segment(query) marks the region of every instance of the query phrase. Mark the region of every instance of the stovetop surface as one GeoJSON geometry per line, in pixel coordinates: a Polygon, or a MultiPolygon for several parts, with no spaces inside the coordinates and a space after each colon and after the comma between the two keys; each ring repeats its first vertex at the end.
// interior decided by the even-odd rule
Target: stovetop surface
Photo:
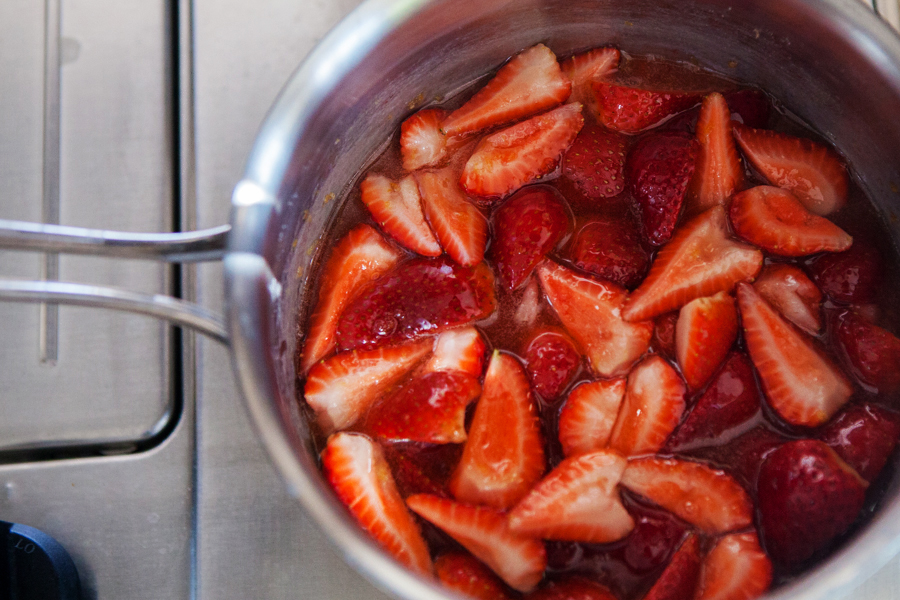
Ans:
{"type": "MultiPolygon", "coordinates": [[[[255,436],[237,390],[227,349],[209,340],[175,337],[168,327],[144,318],[66,307],[59,309],[57,335],[36,306],[0,305],[5,340],[0,347],[0,519],[32,525],[55,537],[67,548],[78,566],[85,600],[198,598],[225,599],[387,598],[343,563],[287,492],[255,436]]],[[[360,0],[128,0],[62,1],[8,0],[0,4],[0,106],[0,217],[32,220],[57,216],[65,224],[144,231],[215,226],[227,222],[231,190],[240,177],[257,129],[274,97],[308,50],[360,0]],[[59,54],[58,118],[44,113],[46,91],[56,81],[44,66],[53,53],[59,54]],[[48,171],[45,129],[58,122],[58,165],[48,171]],[[59,45],[47,44],[46,26],[59,10],[59,45]],[[59,184],[58,213],[45,197],[49,180],[59,184]],[[180,80],[174,65],[191,59],[192,78],[180,80]]],[[[58,264],[60,277],[158,293],[172,292],[180,274],[170,268],[141,262],[124,264],[93,258],[62,257],[58,264]]],[[[222,311],[222,267],[211,263],[184,272],[186,287],[203,305],[222,311]]],[[[900,598],[900,560],[895,560],[862,586],[857,595],[878,600],[900,598]]],[[[42,257],[0,251],[0,277],[39,277],[45,267],[42,257]]]]}

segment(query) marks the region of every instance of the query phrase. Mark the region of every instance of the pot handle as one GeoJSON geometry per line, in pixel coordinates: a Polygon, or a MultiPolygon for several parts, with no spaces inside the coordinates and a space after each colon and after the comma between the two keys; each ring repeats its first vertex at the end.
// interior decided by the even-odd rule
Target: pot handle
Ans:
{"type": "MultiPolygon", "coordinates": [[[[0,249],[82,254],[126,258],[148,259],[181,263],[220,260],[224,255],[230,226],[226,225],[210,229],[179,233],[131,233],[6,220],[0,220],[0,249]]],[[[207,335],[226,345],[230,344],[223,317],[193,303],[160,294],[148,295],[110,287],[52,281],[31,281],[0,279],[0,301],[55,303],[106,308],[153,316],[207,335]]]]}

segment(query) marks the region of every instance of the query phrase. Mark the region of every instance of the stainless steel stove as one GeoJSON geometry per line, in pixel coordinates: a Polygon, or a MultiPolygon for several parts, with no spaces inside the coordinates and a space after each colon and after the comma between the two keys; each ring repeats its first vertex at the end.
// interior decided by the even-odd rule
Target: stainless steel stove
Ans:
{"type": "MultiPolygon", "coordinates": [[[[32,305],[0,304],[0,519],[39,527],[62,543],[76,561],[84,599],[224,599],[385,598],[344,563],[289,496],[255,436],[238,394],[226,348],[143,317],[72,307],[44,310],[32,305]]],[[[300,60],[334,23],[356,6],[359,0],[2,0],[0,12],[0,217],[142,232],[202,228],[227,223],[230,197],[265,111],[300,60]]],[[[123,287],[150,293],[179,293],[221,311],[222,272],[217,264],[180,269],[141,262],[0,252],[0,277],[51,278],[123,287]]],[[[859,596],[881,600],[900,598],[900,560],[895,560],[857,591],[859,596]]],[[[896,4],[885,12],[896,19],[896,4]]]]}

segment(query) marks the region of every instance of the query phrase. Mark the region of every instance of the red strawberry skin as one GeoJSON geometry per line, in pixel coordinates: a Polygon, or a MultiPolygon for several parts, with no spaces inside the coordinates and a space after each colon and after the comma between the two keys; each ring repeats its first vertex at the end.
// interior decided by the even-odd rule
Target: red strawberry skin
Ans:
{"type": "Polygon", "coordinates": [[[823,255],[810,261],[807,268],[813,281],[825,295],[835,302],[847,304],[861,304],[873,301],[882,285],[884,268],[881,254],[875,247],[857,239],[847,251],[823,255]]]}
{"type": "Polygon", "coordinates": [[[434,562],[435,574],[444,586],[462,595],[480,600],[511,600],[511,596],[502,582],[489,568],[471,555],[459,552],[440,555],[434,562]]]}
{"type": "Polygon", "coordinates": [[[581,227],[576,235],[570,252],[572,261],[576,267],[631,290],[640,283],[646,272],[650,262],[649,252],[642,245],[639,232],[630,218],[605,217],[592,220],[581,227]]]}
{"type": "Polygon", "coordinates": [[[900,414],[872,403],[864,403],[849,406],[820,430],[818,438],[827,444],[864,479],[871,482],[876,479],[896,446],[900,432],[900,414]]]}
{"type": "Polygon", "coordinates": [[[636,133],[658,123],[664,119],[697,103],[701,97],[696,94],[646,90],[622,86],[602,81],[594,81],[593,86],[598,112],[598,122],[612,130],[627,133],[636,133]]]}
{"type": "Polygon", "coordinates": [[[877,391],[890,393],[900,389],[900,340],[890,332],[871,323],[854,311],[843,311],[834,318],[833,335],[838,348],[838,352],[849,371],[856,379],[868,386],[874,387],[877,391]]]}
{"type": "Polygon", "coordinates": [[[551,582],[539,590],[528,595],[525,600],[617,600],[615,596],[606,588],[598,583],[579,577],[569,577],[568,579],[551,582]]]}
{"type": "Polygon", "coordinates": [[[624,167],[629,145],[628,137],[593,124],[588,124],[583,127],[563,157],[562,168],[562,177],[567,179],[586,197],[593,200],[616,197],[625,190],[624,167]]]}
{"type": "Polygon", "coordinates": [[[526,346],[523,358],[534,390],[548,403],[552,403],[558,400],[562,393],[581,368],[581,357],[569,336],[559,331],[548,330],[541,331],[534,335],[526,346]]]}
{"type": "Polygon", "coordinates": [[[457,444],[386,443],[381,445],[398,489],[402,497],[421,493],[450,498],[450,494],[447,488],[447,481],[461,454],[462,446],[457,444]]]}
{"type": "Polygon", "coordinates": [[[782,444],[788,441],[786,437],[762,426],[758,426],[722,445],[708,446],[694,451],[690,451],[690,455],[708,461],[727,472],[747,490],[752,491],[756,489],[757,479],[760,467],[767,455],[782,444]]]}
{"type": "Polygon", "coordinates": [[[491,249],[491,257],[496,265],[500,281],[505,288],[510,290],[518,287],[526,280],[543,257],[554,249],[570,228],[571,218],[564,200],[559,192],[547,185],[528,186],[517,192],[496,209],[492,218],[494,234],[491,249]]]}
{"type": "Polygon", "coordinates": [[[772,104],[767,95],[758,89],[746,88],[723,94],[726,102],[731,111],[733,120],[752,128],[764,128],[768,125],[772,109],[772,104]]]}
{"type": "Polygon", "coordinates": [[[368,286],[345,310],[340,319],[337,330],[338,345],[341,349],[372,348],[435,333],[456,326],[473,322],[491,314],[496,306],[494,279],[490,270],[484,263],[471,267],[463,267],[446,258],[440,257],[435,259],[413,259],[402,263],[368,286]]]}
{"type": "Polygon", "coordinates": [[[772,559],[789,567],[800,565],[819,551],[824,549],[832,539],[845,531],[856,519],[863,505],[867,483],[828,446],[818,440],[799,440],[786,443],[769,454],[760,470],[758,488],[759,523],[766,549],[772,559]]]}
{"type": "Polygon", "coordinates": [[[701,564],[700,541],[696,534],[691,533],[684,541],[663,572],[643,600],[688,600],[692,598],[696,586],[701,564]]]}
{"type": "Polygon", "coordinates": [[[676,132],[663,132],[642,138],[630,151],[625,166],[625,175],[641,221],[644,238],[651,244],[657,246],[663,245],[671,238],[683,204],[688,186],[694,173],[699,147],[697,141],[687,135],[676,132]]]}
{"type": "Polygon", "coordinates": [[[394,442],[407,441],[439,444],[464,442],[466,438],[464,423],[466,407],[480,395],[481,385],[474,376],[458,371],[438,371],[425,374],[410,381],[394,393],[374,405],[369,411],[364,429],[375,437],[394,442]]]}
{"type": "Polygon", "coordinates": [[[672,360],[675,360],[676,350],[676,327],[679,315],[679,312],[670,312],[657,317],[654,322],[654,331],[651,346],[654,351],[672,360]]]}
{"type": "Polygon", "coordinates": [[[560,62],[561,71],[572,81],[572,92],[567,102],[579,102],[586,106],[594,107],[591,114],[596,113],[592,82],[609,77],[616,72],[620,59],[620,51],[613,47],[596,48],[572,56],[560,62]]]}

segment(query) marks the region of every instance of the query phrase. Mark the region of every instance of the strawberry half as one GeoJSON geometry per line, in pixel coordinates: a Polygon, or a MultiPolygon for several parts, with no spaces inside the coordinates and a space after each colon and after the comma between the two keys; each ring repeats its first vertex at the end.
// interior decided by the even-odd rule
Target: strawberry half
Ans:
{"type": "Polygon", "coordinates": [[[734,124],[734,136],[745,157],[771,184],[793,192],[806,209],[818,215],[827,215],[838,210],[846,203],[848,191],[848,175],[843,160],[830,148],[807,139],[799,138],[772,131],[757,129],[734,124]]]}
{"type": "Polygon", "coordinates": [[[792,257],[803,256],[825,251],[838,252],[849,249],[853,241],[852,237],[830,221],[807,210],[794,194],[787,190],[770,186],[758,186],[734,195],[729,212],[734,231],[741,237],[773,254],[792,257]]]}
{"type": "Polygon", "coordinates": [[[569,57],[560,63],[561,70],[572,82],[572,90],[568,102],[579,102],[586,106],[590,106],[595,102],[592,87],[593,80],[600,80],[610,76],[616,72],[620,59],[620,53],[618,49],[610,47],[597,48],[569,57]]]}
{"type": "Polygon", "coordinates": [[[482,262],[488,235],[488,223],[477,207],[468,200],[458,184],[455,172],[450,168],[435,171],[417,172],[415,176],[421,196],[425,215],[438,241],[448,255],[459,264],[466,266],[472,266],[482,262]]]}
{"type": "Polygon", "coordinates": [[[413,379],[394,392],[372,406],[366,418],[363,430],[378,438],[394,442],[418,442],[439,444],[464,442],[467,438],[464,426],[466,407],[480,395],[481,387],[477,379],[471,375],[458,371],[438,371],[425,374],[413,379]]]}
{"type": "Polygon", "coordinates": [[[594,372],[601,377],[611,377],[627,373],[630,368],[647,350],[653,330],[653,322],[628,323],[619,316],[627,291],[614,284],[585,277],[552,261],[545,260],[537,269],[539,280],[551,306],[568,332],[584,351],[594,372]]]}
{"type": "Polygon", "coordinates": [[[848,401],[854,391],[839,370],[815,348],[811,340],[784,320],[758,293],[750,284],[738,284],[737,294],[747,348],[758,373],[770,405],[783,418],[791,424],[812,427],[825,423],[848,401]]]}
{"type": "Polygon", "coordinates": [[[601,584],[579,576],[571,576],[564,579],[551,581],[537,591],[527,596],[527,600],[617,600],[616,596],[601,584]]]}
{"type": "Polygon", "coordinates": [[[644,597],[643,600],[680,600],[693,598],[701,566],[700,539],[696,534],[690,533],[673,556],[671,560],[653,586],[644,597]]]}
{"type": "Polygon", "coordinates": [[[650,255],[642,246],[640,233],[631,218],[596,218],[586,223],[576,234],[570,253],[573,264],[583,270],[631,290],[642,281],[650,262],[650,255]]]}
{"type": "Polygon", "coordinates": [[[442,250],[424,216],[418,188],[414,178],[410,175],[396,182],[383,175],[369,173],[360,185],[361,200],[380,227],[392,238],[409,250],[425,256],[439,256],[442,250]]]}
{"type": "Polygon", "coordinates": [[[814,283],[796,266],[785,264],[773,263],[765,266],[753,285],[761,296],[780,312],[783,317],[809,334],[817,335],[821,329],[821,308],[822,294],[814,283]]]}
{"type": "Polygon", "coordinates": [[[733,477],[747,490],[751,491],[756,489],[758,475],[761,464],[769,453],[788,440],[785,436],[772,430],[760,425],[722,445],[707,446],[696,450],[690,450],[691,456],[707,461],[720,467],[733,477]]]}
{"type": "Polygon", "coordinates": [[[696,592],[693,597],[696,600],[753,600],[767,591],[772,581],[773,565],[761,547],[755,532],[729,534],[719,539],[703,560],[696,592]]]}
{"type": "Polygon", "coordinates": [[[312,365],[331,353],[335,347],[335,334],[339,317],[345,307],[367,284],[386,272],[399,260],[400,254],[372,226],[361,224],[351,230],[336,244],[324,266],[320,279],[317,303],[309,321],[309,328],[300,362],[300,373],[306,373],[312,365]]]}
{"type": "Polygon", "coordinates": [[[569,457],[600,450],[607,447],[626,389],[626,379],[615,379],[581,383],[571,391],[560,412],[559,421],[559,439],[565,456],[569,457]]]}
{"type": "Polygon", "coordinates": [[[434,568],[436,576],[445,587],[462,595],[480,600],[512,600],[505,585],[489,568],[471,555],[460,552],[454,552],[441,555],[434,562],[434,568]]]}
{"type": "Polygon", "coordinates": [[[495,351],[490,360],[484,381],[482,395],[477,404],[462,457],[450,481],[450,491],[460,501],[486,505],[501,509],[509,508],[521,499],[540,478],[546,468],[540,425],[526,374],[517,359],[510,355],[495,351]],[[496,434],[500,428],[504,432],[501,437],[496,434]]]}
{"type": "Polygon", "coordinates": [[[606,543],[622,539],[634,528],[634,522],[622,504],[617,488],[618,483],[627,463],[626,459],[614,451],[602,450],[565,459],[533,488],[508,514],[510,531],[518,534],[546,539],[576,541],[595,543],[606,543]]]}
{"type": "Polygon", "coordinates": [[[401,563],[422,574],[430,574],[433,569],[428,549],[417,525],[398,492],[387,463],[379,447],[364,435],[349,433],[338,433],[329,438],[321,457],[324,476],[340,499],[356,520],[378,543],[401,563]]]}
{"type": "Polygon", "coordinates": [[[352,351],[339,353],[317,363],[310,369],[304,388],[304,398],[316,414],[318,424],[326,434],[349,427],[354,424],[377,399],[408,373],[431,351],[433,342],[429,339],[422,341],[364,351],[352,351]]]}
{"type": "Polygon", "coordinates": [[[654,322],[654,332],[651,344],[653,351],[671,360],[676,360],[676,344],[675,340],[676,332],[676,327],[680,311],[674,311],[658,316],[654,322]]]}
{"type": "Polygon", "coordinates": [[[900,389],[900,340],[890,332],[873,324],[855,312],[845,310],[834,318],[833,335],[841,358],[848,370],[858,381],[883,393],[890,393],[900,389]]]}
{"type": "Polygon", "coordinates": [[[884,269],[882,257],[877,248],[857,239],[847,251],[823,255],[810,261],[807,266],[812,279],[825,296],[836,302],[847,304],[861,304],[873,301],[882,287],[884,269]]]}
{"type": "Polygon", "coordinates": [[[581,130],[563,157],[561,175],[572,183],[577,190],[586,197],[593,200],[604,198],[612,198],[622,193],[625,187],[624,167],[630,141],[625,135],[610,131],[594,124],[587,124],[581,130]]]}
{"type": "Polygon", "coordinates": [[[677,451],[714,444],[717,438],[730,429],[746,422],[759,412],[762,397],[756,382],[752,364],[744,353],[733,352],[719,372],[691,409],[687,416],[665,445],[667,449],[677,451]]]}
{"type": "Polygon", "coordinates": [[[608,129],[628,133],[634,133],[644,130],[681,111],[691,107],[700,100],[700,94],[647,90],[617,85],[602,81],[594,81],[592,85],[597,105],[598,121],[608,129]]]}
{"type": "Polygon", "coordinates": [[[694,174],[699,144],[687,134],[676,132],[661,132],[644,137],[636,143],[629,154],[625,164],[625,174],[636,209],[641,221],[644,238],[653,246],[661,246],[671,239],[685,198],[688,186],[694,174]]]}
{"type": "Polygon", "coordinates": [[[471,133],[495,126],[506,124],[546,110],[560,104],[570,95],[572,83],[561,71],[553,52],[542,44],[537,44],[515,56],[501,68],[489,82],[461,107],[450,114],[443,123],[442,130],[448,137],[471,133]]]}
{"type": "Polygon", "coordinates": [[[868,484],[827,445],[817,440],[798,440],[786,443],[769,454],[760,470],[758,488],[758,504],[760,529],[768,553],[776,561],[790,566],[799,565],[827,546],[832,539],[845,531],[856,519],[865,502],[865,492],[868,484]]]}
{"type": "Polygon", "coordinates": [[[460,329],[447,330],[438,335],[432,356],[423,368],[425,372],[454,370],[464,372],[477,378],[481,376],[484,364],[486,344],[479,331],[472,326],[460,329]]]}
{"type": "Polygon", "coordinates": [[[609,446],[627,456],[634,456],[658,451],[678,424],[685,409],[685,385],[678,373],[661,357],[654,355],[647,358],[635,367],[628,377],[627,386],[622,405],[610,438],[609,446]]]}
{"type": "Polygon", "coordinates": [[[827,424],[820,432],[818,437],[833,449],[851,467],[865,480],[871,482],[877,478],[897,444],[900,436],[900,414],[872,403],[866,403],[858,405],[850,405],[827,424]]]}
{"type": "Polygon", "coordinates": [[[688,386],[693,389],[699,389],[718,369],[737,337],[738,329],[738,316],[734,298],[722,292],[713,296],[695,299],[682,307],[677,321],[675,340],[677,361],[688,386]]]}
{"type": "Polygon", "coordinates": [[[409,117],[401,124],[400,133],[400,147],[403,168],[408,171],[412,171],[425,167],[433,167],[442,164],[454,150],[466,143],[465,138],[455,137],[449,137],[441,131],[441,125],[448,113],[444,110],[437,108],[428,108],[418,111],[409,117]]]}
{"type": "Polygon", "coordinates": [[[459,503],[431,495],[414,495],[407,498],[407,504],[410,509],[448,534],[494,571],[503,581],[516,590],[527,592],[534,588],[541,579],[546,566],[546,553],[542,542],[533,538],[517,535],[508,529],[506,514],[493,508],[459,503]]]}
{"type": "Polygon", "coordinates": [[[523,357],[534,391],[549,403],[554,403],[577,374],[581,366],[581,357],[568,335],[559,331],[545,330],[536,332],[526,346],[523,357]]]}
{"type": "Polygon", "coordinates": [[[584,123],[580,104],[572,103],[549,111],[485,137],[477,146],[474,152],[465,165],[460,182],[463,188],[470,194],[487,198],[503,197],[555,170],[563,153],[569,148],[584,123]]]}
{"type": "Polygon", "coordinates": [[[721,291],[730,292],[738,282],[755,277],[762,267],[763,256],[760,251],[747,245],[729,239],[724,207],[716,206],[680,227],[669,243],[659,251],[645,280],[627,299],[622,310],[622,318],[628,321],[642,321],[679,308],[696,298],[713,295],[721,291]]]}
{"type": "Polygon", "coordinates": [[[433,334],[462,325],[470,324],[491,314],[496,308],[494,280],[491,270],[483,263],[470,267],[465,267],[443,257],[433,259],[415,258],[400,264],[365,288],[345,309],[339,321],[336,337],[339,348],[346,349],[375,347],[433,334]]]}
{"type": "Polygon", "coordinates": [[[724,97],[716,92],[706,96],[703,100],[696,129],[696,137],[699,144],[695,171],[688,190],[688,212],[699,213],[717,204],[724,204],[741,185],[743,178],[743,171],[732,132],[731,113],[724,97]]]}
{"type": "Polygon", "coordinates": [[[515,289],[526,280],[543,257],[554,249],[569,229],[571,218],[564,199],[560,193],[550,186],[538,185],[525,188],[517,192],[497,208],[492,217],[493,233],[491,256],[496,265],[500,281],[509,290],[515,289]]]}
{"type": "Polygon", "coordinates": [[[722,471],[713,469],[703,464],[684,460],[649,457],[630,460],[621,480],[621,484],[630,490],[646,498],[708,534],[717,535],[749,527],[753,522],[753,503],[742,487],[731,477],[722,471]]]}

